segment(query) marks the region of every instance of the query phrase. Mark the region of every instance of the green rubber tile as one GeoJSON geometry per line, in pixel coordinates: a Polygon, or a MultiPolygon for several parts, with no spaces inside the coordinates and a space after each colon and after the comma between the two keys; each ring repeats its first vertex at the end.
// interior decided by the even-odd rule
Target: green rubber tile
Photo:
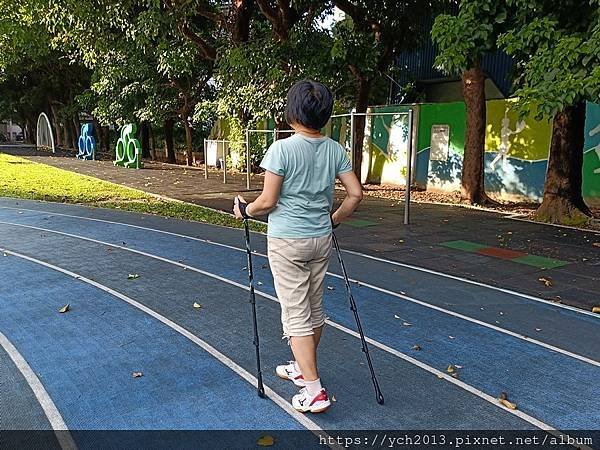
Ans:
{"type": "Polygon", "coordinates": [[[550,269],[564,266],[569,264],[568,262],[549,258],[533,255],[526,255],[510,260],[518,263],[536,267],[550,269]]]}
{"type": "Polygon", "coordinates": [[[489,246],[476,243],[468,241],[460,240],[453,241],[449,241],[440,243],[439,245],[450,248],[470,252],[476,252],[480,250],[485,248],[489,248],[489,246]]]}
{"type": "Polygon", "coordinates": [[[380,223],[362,219],[352,219],[344,222],[344,224],[346,224],[352,227],[357,228],[363,228],[380,225],[380,223]]]}

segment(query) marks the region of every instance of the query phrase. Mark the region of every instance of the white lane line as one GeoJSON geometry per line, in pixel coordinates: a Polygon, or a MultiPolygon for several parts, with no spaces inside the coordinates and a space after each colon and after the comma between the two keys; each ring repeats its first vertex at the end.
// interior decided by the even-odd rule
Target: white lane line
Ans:
{"type": "Polygon", "coordinates": [[[553,302],[545,299],[539,298],[526,294],[499,287],[488,285],[487,284],[464,278],[448,274],[425,268],[383,258],[377,257],[354,251],[348,250],[344,250],[344,253],[346,253],[373,260],[430,274],[486,288],[512,295],[542,303],[558,308],[569,310],[577,313],[600,319],[599,315],[595,313],[577,308],[571,306],[553,302]]]}
{"type": "MultiPolygon", "coordinates": [[[[257,384],[257,379],[251,374],[232,360],[198,337],[179,325],[162,315],[142,304],[123,294],[95,281],[68,270],[44,261],[10,250],[0,248],[0,250],[8,254],[34,263],[51,269],[93,286],[125,302],[151,316],[185,337],[200,347],[214,357],[231,370],[255,387],[257,384]]],[[[290,403],[277,394],[272,389],[265,385],[265,393],[270,399],[304,427],[312,431],[323,431],[320,427],[305,415],[295,410],[290,403]]]]}
{"type": "Polygon", "coordinates": [[[45,414],[51,426],[62,449],[67,450],[78,449],[72,437],[64,420],[50,396],[37,376],[24,358],[4,334],[0,331],[0,345],[7,353],[27,382],[45,414]]]}
{"type": "Polygon", "coordinates": [[[595,234],[600,234],[600,231],[591,229],[583,229],[572,226],[541,222],[536,222],[532,220],[523,218],[527,216],[521,213],[517,213],[515,214],[509,215],[504,218],[508,219],[530,223],[538,225],[552,226],[556,228],[563,229],[568,229],[577,231],[582,233],[595,234]]]}
{"type": "MultiPolygon", "coordinates": [[[[445,373],[381,343],[377,341],[367,337],[367,341],[372,345],[386,352],[417,366],[422,369],[439,377],[441,376],[449,382],[481,398],[502,410],[518,417],[539,428],[546,430],[556,430],[550,426],[527,414],[519,410],[511,410],[500,405],[497,399],[445,373]]],[[[47,230],[47,231],[92,242],[117,248],[135,253],[181,267],[207,276],[247,291],[249,287],[228,279],[182,263],[177,262],[158,256],[114,244],[108,243],[85,237],[79,237],[66,233],[47,230]]],[[[358,333],[344,326],[329,320],[325,320],[327,324],[336,328],[343,332],[355,337],[360,338],[358,333]]],[[[276,297],[258,290],[254,290],[257,295],[275,302],[279,303],[276,297]]],[[[34,262],[38,262],[48,267],[54,268],[55,266],[24,255],[12,253],[34,262]]],[[[69,274],[83,281],[87,280],[67,270],[58,268],[61,272],[69,274]]],[[[103,286],[91,280],[86,281],[95,286],[103,286]]],[[[105,286],[101,287],[108,292],[116,292],[105,286]]],[[[148,309],[142,305],[139,306],[148,309]]],[[[165,318],[166,321],[172,322],[165,318]]]]}
{"type": "MultiPolygon", "coordinates": [[[[600,362],[590,358],[569,351],[529,337],[485,322],[427,303],[406,295],[401,294],[360,281],[350,279],[351,282],[360,283],[361,286],[365,286],[374,290],[403,299],[411,302],[449,315],[496,331],[536,345],[595,366],[600,367],[600,362]]],[[[343,280],[343,276],[335,274],[329,274],[332,276],[343,280]]]]}
{"type": "MultiPolygon", "coordinates": [[[[358,280],[350,278],[351,282],[358,283],[362,286],[414,303],[419,305],[493,330],[544,348],[595,366],[600,367],[600,362],[585,356],[578,354],[530,337],[491,324],[417,299],[412,297],[389,290],[358,280]]],[[[72,238],[85,240],[106,245],[136,253],[185,268],[236,286],[245,289],[249,289],[244,285],[233,281],[215,274],[178,262],[139,250],[64,232],[29,225],[0,221],[0,224],[23,227],[66,236],[72,238]]],[[[329,272],[326,273],[329,275],[339,279],[344,279],[341,275],[329,272]]],[[[257,290],[256,292],[269,298],[277,300],[276,298],[257,290]]],[[[237,250],[241,250],[224,244],[217,244],[217,245],[237,250]]],[[[255,251],[254,255],[266,257],[266,255],[256,252],[255,251]]]]}
{"type": "MultiPolygon", "coordinates": [[[[408,269],[422,272],[489,289],[545,304],[556,308],[560,308],[599,319],[599,315],[595,313],[559,303],[536,297],[508,289],[490,285],[465,278],[425,268],[383,258],[377,257],[354,251],[348,250],[341,250],[345,253],[401,267],[408,269]]],[[[0,209],[8,209],[22,211],[27,211],[39,213],[79,219],[129,227],[173,236],[231,249],[245,253],[245,249],[209,240],[153,228],[121,222],[62,213],[58,213],[35,209],[0,206],[0,209]]],[[[257,255],[267,257],[266,255],[256,252],[257,255]]],[[[362,284],[368,284],[358,280],[362,284]]]]}

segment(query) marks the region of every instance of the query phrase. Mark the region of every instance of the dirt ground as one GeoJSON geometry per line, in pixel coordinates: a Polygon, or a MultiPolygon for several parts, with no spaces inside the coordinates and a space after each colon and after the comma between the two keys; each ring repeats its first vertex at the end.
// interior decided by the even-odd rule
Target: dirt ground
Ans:
{"type": "MultiPolygon", "coordinates": [[[[411,193],[411,201],[422,203],[428,203],[453,205],[489,211],[493,211],[513,215],[518,215],[530,220],[534,220],[534,215],[540,204],[533,202],[511,202],[496,200],[499,202],[497,206],[490,207],[486,206],[468,205],[461,203],[460,195],[459,191],[446,192],[413,190],[411,193]]],[[[373,197],[400,201],[404,201],[405,197],[405,189],[402,187],[387,185],[364,184],[364,194],[373,197]]],[[[580,228],[596,230],[600,230],[600,208],[592,208],[593,217],[588,225],[580,228]]]]}

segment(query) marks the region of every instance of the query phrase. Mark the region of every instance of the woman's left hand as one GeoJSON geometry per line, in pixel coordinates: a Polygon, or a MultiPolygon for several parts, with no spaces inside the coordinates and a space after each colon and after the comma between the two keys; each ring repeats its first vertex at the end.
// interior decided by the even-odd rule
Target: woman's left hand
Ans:
{"type": "Polygon", "coordinates": [[[235,197],[234,202],[233,212],[236,218],[238,219],[242,219],[244,218],[240,210],[239,203],[247,203],[243,197],[239,195],[235,197]]]}

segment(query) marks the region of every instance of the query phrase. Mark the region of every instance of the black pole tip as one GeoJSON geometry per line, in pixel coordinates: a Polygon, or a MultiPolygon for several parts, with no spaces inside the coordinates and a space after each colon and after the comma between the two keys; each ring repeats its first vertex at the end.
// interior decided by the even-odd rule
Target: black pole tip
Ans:
{"type": "Polygon", "coordinates": [[[384,398],[382,394],[380,392],[377,396],[377,403],[381,405],[385,404],[384,403],[384,398]]]}
{"type": "Polygon", "coordinates": [[[263,386],[259,386],[257,389],[258,395],[260,398],[266,398],[266,394],[265,393],[264,388],[263,386]]]}

